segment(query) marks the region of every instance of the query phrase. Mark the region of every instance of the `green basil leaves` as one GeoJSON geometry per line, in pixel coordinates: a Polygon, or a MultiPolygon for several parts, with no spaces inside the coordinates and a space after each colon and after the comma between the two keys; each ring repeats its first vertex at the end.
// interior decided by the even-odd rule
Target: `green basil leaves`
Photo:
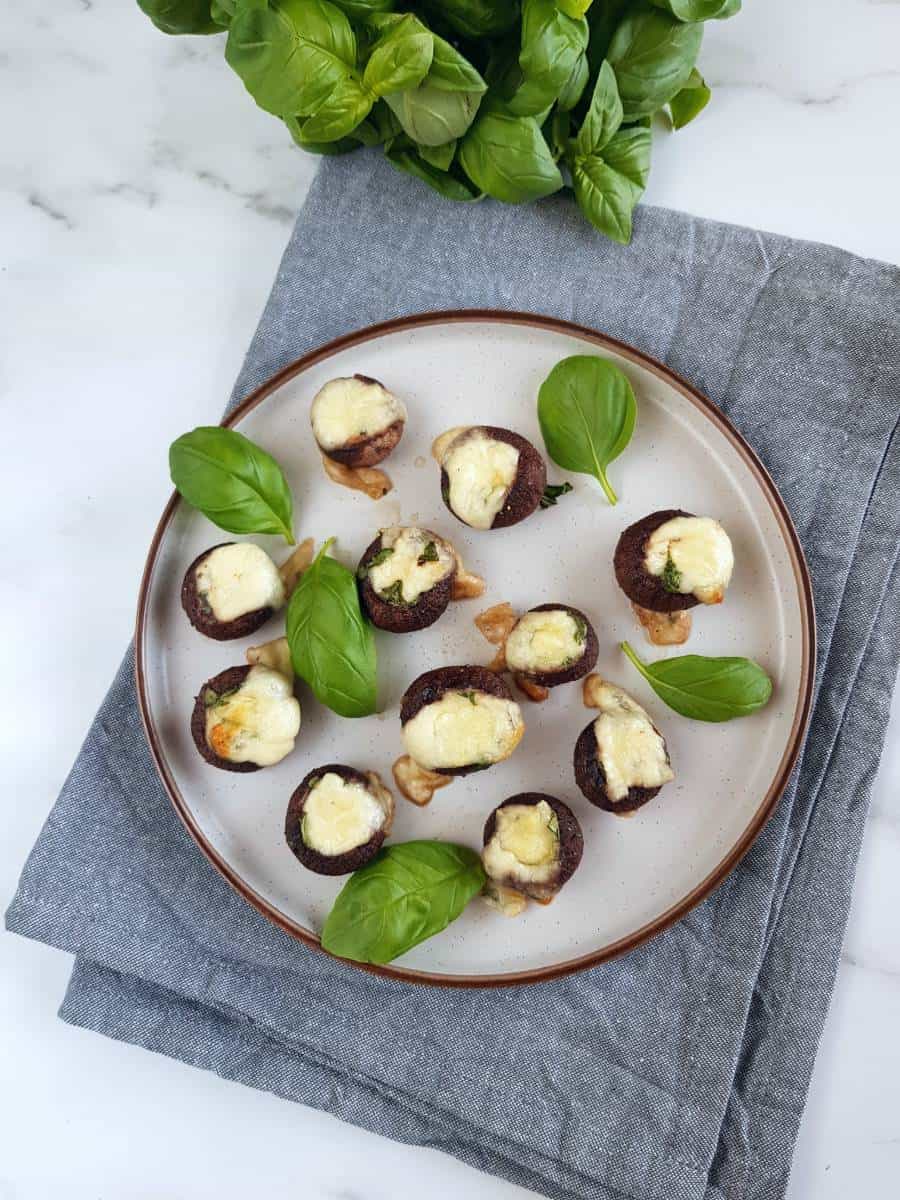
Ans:
{"type": "Polygon", "coordinates": [[[629,380],[613,362],[596,356],[579,355],[564,359],[554,367],[540,388],[538,399],[538,417],[548,453],[555,463],[564,469],[593,475],[599,482],[610,503],[615,504],[618,500],[606,474],[607,466],[622,453],[632,437],[636,418],[636,402],[629,380]]]}
{"type": "Polygon", "coordinates": [[[625,641],[620,648],[657,694],[668,706],[689,719],[710,722],[722,722],[751,714],[767,704],[772,694],[772,682],[763,669],[750,659],[739,657],[710,657],[691,654],[645,664],[625,641]]]}
{"type": "Polygon", "coordinates": [[[538,199],[558,191],[563,185],[563,179],[535,118],[511,115],[505,111],[489,111],[481,113],[461,143],[458,157],[466,174],[483,193],[508,203],[520,203],[538,199]]]}
{"type": "Polygon", "coordinates": [[[184,34],[206,34],[222,32],[211,11],[210,0],[138,0],[138,4],[141,9],[162,32],[173,35],[184,34]]]}
{"type": "Polygon", "coordinates": [[[437,841],[415,841],[387,846],[368,864],[355,872],[341,890],[322,929],[321,946],[333,955],[361,962],[388,963],[427,938],[434,936],[454,921],[483,886],[486,878],[478,854],[465,847],[437,841]]]}
{"type": "Polygon", "coordinates": [[[330,539],[322,547],[292,595],[287,610],[286,629],[294,670],[311,688],[319,701],[343,717],[362,717],[375,713],[377,704],[377,663],[373,629],[361,612],[354,573],[326,554],[334,539],[330,539]]]}
{"type": "Polygon", "coordinates": [[[705,21],[726,19],[740,10],[741,0],[425,0],[399,6],[396,0],[137,0],[144,12],[166,33],[226,32],[225,57],[258,105],[281,120],[298,146],[317,155],[345,154],[364,146],[380,146],[391,165],[451,201],[472,202],[488,196],[506,203],[529,203],[569,187],[587,220],[604,235],[625,244],[632,236],[632,213],[646,187],[650,166],[652,117],[666,110],[676,130],[701,113],[711,94],[695,67],[705,21]]]}
{"type": "Polygon", "coordinates": [[[238,432],[217,426],[199,427],[175,440],[169,450],[170,474],[175,487],[188,503],[202,512],[215,524],[229,532],[239,534],[265,533],[282,535],[289,544],[293,544],[292,519],[292,497],[281,468],[273,457],[238,432]]]}
{"type": "Polygon", "coordinates": [[[626,122],[651,115],[662,107],[686,84],[697,59],[703,35],[703,26],[699,23],[685,23],[665,10],[639,5],[626,15],[614,33],[606,56],[615,73],[626,122]]]}

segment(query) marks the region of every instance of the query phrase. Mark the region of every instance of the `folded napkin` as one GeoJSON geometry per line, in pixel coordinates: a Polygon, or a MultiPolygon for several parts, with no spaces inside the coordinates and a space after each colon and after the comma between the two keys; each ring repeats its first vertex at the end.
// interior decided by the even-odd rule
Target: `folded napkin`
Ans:
{"type": "Polygon", "coordinates": [[[752,851],[714,895],[666,933],[621,959],[563,981],[497,992],[428,989],[371,977],[298,945],[247,906],[209,866],[185,834],[155,774],[140,726],[128,655],[25,868],[7,927],[78,954],[62,1017],[313,1106],[401,1141],[429,1144],[552,1197],[658,1200],[782,1196],[793,1146],[836,968],[870,787],[877,767],[900,646],[898,543],[900,348],[896,319],[900,271],[840,251],[642,207],[631,247],[619,247],[594,234],[564,195],[530,208],[447,204],[366,152],[323,162],[285,254],[234,396],[238,400],[273,372],[319,343],[370,322],[420,310],[466,306],[530,309],[592,325],[665,361],[713,399],[747,437],[774,477],[797,524],[814,578],[819,634],[816,705],[806,747],[791,784],[752,851]]]}

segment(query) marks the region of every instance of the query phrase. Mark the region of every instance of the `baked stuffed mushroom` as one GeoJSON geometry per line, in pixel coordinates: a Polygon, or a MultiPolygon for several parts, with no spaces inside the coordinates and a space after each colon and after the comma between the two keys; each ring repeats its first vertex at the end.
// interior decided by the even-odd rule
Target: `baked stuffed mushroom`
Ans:
{"type": "Polygon", "coordinates": [[[635,811],[655,796],[663,785],[674,778],[665,741],[653,724],[647,712],[622,689],[593,676],[585,690],[586,700],[590,695],[590,706],[600,710],[600,715],[583,730],[576,743],[574,754],[575,781],[587,799],[599,808],[621,815],[635,811]]]}
{"type": "Polygon", "coordinates": [[[394,813],[394,798],[375,772],[364,772],[339,764],[328,764],[310,772],[290,797],[285,824],[285,835],[288,846],[303,866],[320,875],[338,875],[350,873],[369,862],[379,850],[392,825],[394,813]]]}
{"type": "Polygon", "coordinates": [[[544,461],[533,445],[520,435],[504,428],[481,425],[451,429],[435,441],[431,451],[441,467],[441,493],[446,505],[456,518],[475,529],[484,530],[506,527],[522,521],[539,507],[546,485],[546,469],[544,461]]]}
{"type": "Polygon", "coordinates": [[[270,619],[286,602],[286,588],[278,568],[266,552],[252,542],[219,544],[202,553],[188,567],[181,587],[181,603],[192,625],[205,636],[218,640],[230,640],[251,635],[270,619]]]}
{"type": "Polygon", "coordinates": [[[385,459],[401,440],[408,413],[403,402],[389,391],[379,381],[359,374],[350,377],[334,379],[324,385],[313,399],[310,416],[314,437],[322,453],[333,461],[352,468],[371,467],[385,459]]]}
{"type": "Polygon", "coordinates": [[[301,721],[300,705],[293,693],[293,681],[277,670],[261,664],[229,668],[208,680],[197,695],[191,719],[191,733],[198,752],[211,765],[234,772],[250,772],[277,763],[293,750],[301,721]]]}
{"type": "Polygon", "coordinates": [[[523,736],[524,726],[520,709],[503,678],[482,666],[466,665],[441,668],[424,673],[411,684],[404,695],[401,706],[402,737],[408,754],[420,767],[440,775],[462,775],[487,768],[509,757],[523,736]]]}
{"type": "Polygon", "coordinates": [[[719,522],[709,517],[698,517],[681,510],[662,510],[651,514],[627,528],[620,537],[614,555],[614,566],[617,582],[633,604],[656,613],[671,613],[691,608],[699,604],[716,604],[722,602],[733,571],[734,559],[731,541],[719,522]]]}
{"type": "Polygon", "coordinates": [[[596,634],[590,622],[582,612],[568,605],[551,603],[538,606],[520,616],[508,636],[504,648],[507,668],[516,676],[546,689],[583,678],[596,664],[599,646],[596,634]]]}
{"type": "Polygon", "coordinates": [[[552,796],[540,793],[521,793],[506,800],[490,814],[484,827],[482,860],[487,877],[499,887],[508,888],[547,904],[573,874],[581,861],[583,850],[583,835],[577,818],[566,804],[552,796]]]}
{"type": "Polygon", "coordinates": [[[427,628],[442,616],[453,596],[453,587],[457,572],[457,559],[453,546],[430,531],[411,526],[385,528],[363,553],[357,571],[361,605],[374,625],[389,632],[405,633],[427,628]]]}

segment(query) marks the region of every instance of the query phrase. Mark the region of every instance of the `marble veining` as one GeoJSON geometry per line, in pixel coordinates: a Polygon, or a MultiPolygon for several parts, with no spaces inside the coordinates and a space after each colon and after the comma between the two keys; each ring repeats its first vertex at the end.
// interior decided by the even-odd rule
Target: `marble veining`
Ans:
{"type": "MultiPolygon", "coordinates": [[[[4,624],[3,662],[17,686],[0,692],[6,810],[0,849],[0,893],[7,898],[131,633],[135,588],[153,525],[167,495],[165,448],[185,428],[215,418],[228,396],[317,161],[297,150],[275,119],[257,109],[222,59],[223,38],[170,39],[155,31],[132,1],[62,0],[52,6],[4,0],[0,73],[4,152],[0,173],[0,411],[16,436],[0,438],[7,503],[0,506],[0,602],[4,624]],[[70,702],[55,706],[53,735],[21,714],[45,712],[47,680],[70,702]],[[40,596],[59,597],[50,623],[40,596]]],[[[73,1199],[137,1200],[148,1193],[223,1199],[251,1194],[320,1200],[526,1199],[529,1194],[430,1150],[398,1145],[189,1067],[64,1026],[54,1016],[70,968],[66,955],[0,933],[0,1196],[30,1199],[65,1191],[73,1199]],[[149,1153],[133,1153],[137,1129],[149,1153]]],[[[700,65],[715,94],[703,118],[675,136],[658,129],[648,201],[797,236],[829,241],[865,255],[900,262],[900,167],[890,139],[900,124],[900,0],[747,0],[739,18],[707,28],[700,65]]],[[[797,1151],[789,1200],[842,1200],[853,1195],[887,1196],[900,1173],[900,936],[900,701],[896,701],[888,744],[874,793],[832,1012],[825,1032],[797,1151]]]]}

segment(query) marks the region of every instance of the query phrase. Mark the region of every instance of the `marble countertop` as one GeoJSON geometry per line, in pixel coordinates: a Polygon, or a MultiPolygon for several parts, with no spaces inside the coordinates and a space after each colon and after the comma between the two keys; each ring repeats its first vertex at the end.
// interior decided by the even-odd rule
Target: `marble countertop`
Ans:
{"type": "MultiPolygon", "coordinates": [[[[134,5],[110,0],[59,0],[52,6],[4,0],[0,73],[5,150],[0,178],[0,388],[5,426],[0,455],[8,499],[0,514],[4,687],[0,700],[0,724],[6,800],[0,854],[0,900],[6,901],[131,634],[136,585],[153,526],[168,494],[165,448],[184,428],[216,418],[229,392],[315,166],[247,96],[222,61],[219,39],[167,39],[153,30],[134,5]],[[47,680],[64,702],[48,708],[47,680]]],[[[86,1198],[296,1196],[299,1166],[304,1200],[442,1200],[464,1194],[484,1200],[524,1200],[530,1193],[478,1173],[432,1150],[404,1148],[314,1112],[57,1022],[54,1015],[71,967],[67,955],[0,933],[0,1198],[86,1198]]],[[[700,63],[715,95],[703,118],[676,136],[657,138],[649,202],[840,245],[858,253],[900,263],[899,168],[889,137],[900,125],[899,0],[749,0],[738,19],[710,27],[700,63]]],[[[790,1200],[842,1200],[849,1195],[886,1196],[900,1175],[900,934],[900,706],[897,702],[877,782],[837,986],[796,1155],[790,1200]]]]}

